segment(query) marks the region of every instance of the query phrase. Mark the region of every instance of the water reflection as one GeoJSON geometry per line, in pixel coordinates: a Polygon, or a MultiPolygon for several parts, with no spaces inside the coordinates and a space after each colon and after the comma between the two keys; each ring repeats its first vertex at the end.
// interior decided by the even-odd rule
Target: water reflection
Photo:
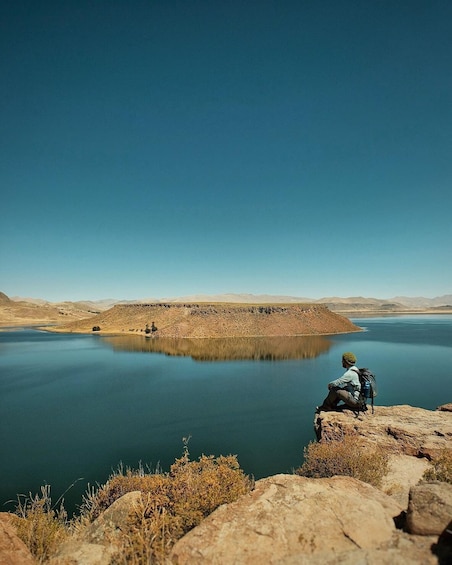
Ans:
{"type": "Polygon", "coordinates": [[[189,356],[198,361],[249,360],[267,360],[271,361],[310,358],[314,358],[328,351],[331,346],[331,341],[323,336],[232,338],[199,339],[181,338],[147,338],[139,336],[111,336],[100,338],[115,350],[152,353],[161,353],[171,356],[189,356]]]}

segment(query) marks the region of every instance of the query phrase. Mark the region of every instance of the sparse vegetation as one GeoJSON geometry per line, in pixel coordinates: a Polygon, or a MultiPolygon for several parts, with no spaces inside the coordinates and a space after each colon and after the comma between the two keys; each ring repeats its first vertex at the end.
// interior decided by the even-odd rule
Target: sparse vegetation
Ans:
{"type": "Polygon", "coordinates": [[[452,484],[452,450],[448,449],[444,449],[439,456],[432,461],[432,467],[426,470],[422,478],[427,481],[440,481],[452,484]]]}
{"type": "Polygon", "coordinates": [[[120,467],[109,478],[105,484],[93,489],[89,489],[83,500],[80,515],[69,522],[63,508],[56,512],[51,506],[50,487],[42,487],[40,496],[30,497],[18,505],[15,518],[18,534],[39,562],[43,562],[53,554],[61,542],[75,530],[79,534],[115,501],[128,492],[142,491],[141,502],[134,508],[124,529],[121,534],[118,552],[118,563],[138,564],[147,563],[162,563],[176,541],[222,504],[231,502],[252,489],[252,481],[240,468],[236,456],[202,456],[196,461],[191,461],[186,444],[182,457],[176,460],[167,474],[158,470],[154,473],[146,472],[141,466],[136,470],[120,467]]]}
{"type": "Polygon", "coordinates": [[[34,557],[41,563],[45,561],[56,549],[69,534],[70,528],[66,513],[62,505],[56,511],[52,505],[51,496],[51,490],[49,484],[41,487],[41,493],[33,496],[30,493],[28,497],[19,497],[14,518],[14,524],[16,528],[18,537],[25,543],[34,557]]]}
{"type": "Polygon", "coordinates": [[[360,447],[357,443],[357,438],[352,435],[347,435],[342,438],[330,441],[312,442],[304,449],[305,462],[295,472],[302,476],[313,478],[331,477],[337,475],[350,476],[368,483],[376,487],[380,487],[384,476],[389,472],[389,457],[380,447],[360,447]]]}

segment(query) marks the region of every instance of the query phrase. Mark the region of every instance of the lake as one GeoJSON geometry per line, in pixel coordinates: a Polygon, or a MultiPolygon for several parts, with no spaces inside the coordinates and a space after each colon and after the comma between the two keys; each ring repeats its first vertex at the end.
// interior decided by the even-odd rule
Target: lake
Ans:
{"type": "Polygon", "coordinates": [[[257,479],[276,473],[290,473],[302,463],[304,446],[314,439],[313,422],[315,408],[327,393],[326,383],[342,374],[341,353],[352,350],[358,357],[358,367],[367,366],[376,374],[379,392],[376,405],[409,404],[429,409],[452,400],[452,315],[421,315],[352,319],[366,331],[327,337],[205,340],[170,340],[150,339],[140,336],[112,336],[56,334],[30,329],[10,329],[0,332],[0,436],[1,452],[0,511],[11,511],[18,494],[37,493],[43,484],[51,485],[53,501],[65,492],[65,506],[71,511],[79,504],[88,484],[102,483],[119,464],[136,468],[141,465],[166,470],[183,451],[183,438],[190,438],[188,446],[192,460],[203,454],[221,455],[236,454],[242,468],[257,479]]]}

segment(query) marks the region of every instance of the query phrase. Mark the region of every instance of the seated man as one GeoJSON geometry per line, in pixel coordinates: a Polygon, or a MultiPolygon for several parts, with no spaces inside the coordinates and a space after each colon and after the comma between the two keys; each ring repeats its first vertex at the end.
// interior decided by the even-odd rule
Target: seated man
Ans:
{"type": "Polygon", "coordinates": [[[348,406],[354,409],[359,406],[359,396],[361,387],[359,378],[358,369],[355,365],[357,361],[356,356],[350,352],[345,352],[342,357],[342,366],[347,370],[342,376],[335,380],[331,381],[328,385],[329,392],[322,405],[316,408],[316,412],[334,410],[341,400],[348,406]]]}

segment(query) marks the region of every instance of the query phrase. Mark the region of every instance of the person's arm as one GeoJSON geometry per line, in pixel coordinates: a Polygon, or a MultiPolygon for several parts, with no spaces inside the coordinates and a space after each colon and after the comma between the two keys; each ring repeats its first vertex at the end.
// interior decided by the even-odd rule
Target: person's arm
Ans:
{"type": "Polygon", "coordinates": [[[354,374],[351,369],[349,369],[340,377],[332,381],[328,384],[328,388],[330,389],[336,387],[343,388],[353,380],[354,376],[354,374]]]}

